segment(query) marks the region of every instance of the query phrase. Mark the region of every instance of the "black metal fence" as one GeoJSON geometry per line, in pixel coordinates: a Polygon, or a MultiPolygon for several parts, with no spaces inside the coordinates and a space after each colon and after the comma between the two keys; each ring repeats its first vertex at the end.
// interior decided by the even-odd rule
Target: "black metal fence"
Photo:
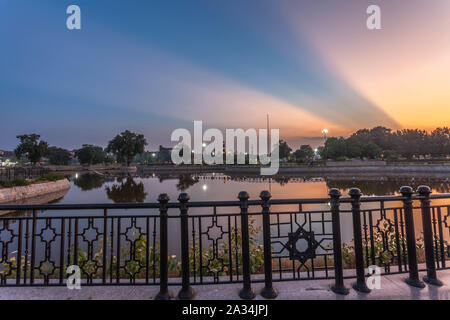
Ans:
{"type": "Polygon", "coordinates": [[[408,273],[407,284],[418,287],[425,286],[418,276],[418,271],[427,271],[424,281],[439,286],[436,270],[449,268],[450,250],[450,194],[431,195],[430,187],[420,186],[415,194],[411,187],[401,187],[401,196],[363,197],[358,189],[351,189],[348,197],[342,197],[338,189],[330,189],[329,198],[313,199],[272,199],[268,191],[262,191],[259,200],[250,200],[247,192],[240,192],[236,201],[190,202],[187,194],[181,193],[177,202],[170,202],[166,194],[159,195],[158,203],[54,205],[0,205],[0,210],[17,210],[25,213],[21,216],[0,217],[0,286],[66,286],[67,268],[73,264],[80,268],[83,285],[160,285],[159,299],[170,299],[169,286],[182,285],[179,298],[190,299],[193,293],[192,285],[222,283],[242,283],[241,297],[248,300],[256,296],[251,287],[252,282],[265,282],[261,295],[269,299],[278,296],[272,282],[311,279],[334,279],[333,291],[340,294],[349,293],[343,281],[348,278],[356,278],[353,289],[363,292],[371,292],[366,284],[367,266],[374,265],[379,266],[384,274],[408,273]],[[126,215],[113,212],[125,209],[135,211],[126,215]]]}
{"type": "Polygon", "coordinates": [[[26,178],[30,178],[37,177],[50,172],[50,169],[41,167],[0,167],[0,180],[11,180],[18,177],[26,178]]]}

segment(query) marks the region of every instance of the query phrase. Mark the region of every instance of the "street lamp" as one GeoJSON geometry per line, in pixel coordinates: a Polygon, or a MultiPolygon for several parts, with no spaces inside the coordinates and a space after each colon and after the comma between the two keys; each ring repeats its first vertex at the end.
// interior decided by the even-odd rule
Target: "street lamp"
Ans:
{"type": "Polygon", "coordinates": [[[326,142],[327,138],[327,135],[329,131],[327,130],[329,129],[324,129],[323,128],[322,133],[324,135],[324,139],[326,142]]]}

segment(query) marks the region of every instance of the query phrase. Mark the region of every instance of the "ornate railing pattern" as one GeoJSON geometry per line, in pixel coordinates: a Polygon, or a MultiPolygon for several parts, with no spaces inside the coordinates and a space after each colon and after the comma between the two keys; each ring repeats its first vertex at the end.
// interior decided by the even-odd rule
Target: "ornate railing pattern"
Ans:
{"type": "Polygon", "coordinates": [[[255,295],[251,287],[252,282],[264,282],[265,286],[261,294],[267,298],[274,298],[277,294],[272,282],[311,279],[334,279],[333,291],[344,295],[348,292],[343,279],[357,278],[353,288],[363,292],[370,292],[366,285],[367,267],[371,265],[380,266],[385,274],[410,273],[406,283],[418,287],[424,286],[418,275],[418,271],[427,271],[425,281],[439,286],[436,270],[449,268],[450,211],[449,194],[430,195],[431,189],[422,185],[415,194],[410,187],[401,187],[401,196],[363,197],[358,189],[350,189],[349,197],[343,198],[337,189],[330,189],[329,198],[311,199],[271,199],[269,191],[262,191],[259,200],[250,200],[247,192],[239,192],[238,201],[191,202],[187,194],[181,193],[177,202],[170,202],[166,194],[159,195],[158,203],[55,205],[0,205],[0,210],[28,212],[21,216],[12,215],[0,217],[0,286],[66,286],[67,270],[71,265],[79,266],[83,285],[160,285],[158,299],[170,298],[169,286],[182,285],[179,298],[190,299],[193,293],[192,285],[243,282],[240,297],[250,299],[255,295]],[[118,209],[132,209],[136,211],[127,215],[113,213],[118,209]]]}

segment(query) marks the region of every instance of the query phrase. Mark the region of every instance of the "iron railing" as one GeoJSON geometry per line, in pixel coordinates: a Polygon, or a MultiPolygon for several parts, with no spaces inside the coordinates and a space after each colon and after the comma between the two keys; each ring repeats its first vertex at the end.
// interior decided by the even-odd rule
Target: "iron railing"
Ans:
{"type": "Polygon", "coordinates": [[[179,298],[190,299],[193,293],[192,285],[242,282],[241,298],[249,299],[255,296],[251,286],[255,282],[264,282],[265,286],[261,293],[266,299],[278,296],[272,282],[311,279],[334,279],[333,291],[340,294],[348,293],[343,280],[356,277],[354,289],[363,292],[371,292],[366,284],[367,266],[374,265],[379,266],[384,274],[408,273],[407,284],[418,287],[425,286],[418,276],[418,271],[427,271],[425,281],[439,286],[436,270],[449,269],[450,247],[450,194],[431,195],[430,187],[420,186],[415,194],[411,187],[401,187],[401,196],[362,197],[358,188],[350,189],[349,197],[343,198],[338,189],[330,189],[329,198],[301,199],[272,199],[268,191],[261,192],[259,200],[250,200],[247,192],[240,192],[236,201],[190,202],[187,194],[181,193],[177,202],[170,202],[167,194],[160,194],[157,203],[22,205],[0,205],[0,211],[20,211],[23,215],[11,214],[0,218],[0,286],[66,286],[67,267],[75,265],[81,269],[82,285],[160,285],[159,299],[170,298],[169,286],[181,286],[179,298]],[[133,210],[123,215],[123,210],[133,210]]]}
{"type": "Polygon", "coordinates": [[[29,178],[38,177],[42,175],[50,172],[50,169],[41,167],[0,167],[0,180],[11,180],[18,177],[25,178],[29,178]]]}

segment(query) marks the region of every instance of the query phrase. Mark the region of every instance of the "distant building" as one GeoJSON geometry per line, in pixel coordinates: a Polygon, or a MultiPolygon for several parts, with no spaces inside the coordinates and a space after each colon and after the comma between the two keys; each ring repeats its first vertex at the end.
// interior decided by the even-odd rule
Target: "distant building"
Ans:
{"type": "Polygon", "coordinates": [[[15,159],[15,155],[14,152],[2,150],[0,150],[0,167],[5,167],[14,166],[18,163],[13,159],[15,159]]]}
{"type": "Polygon", "coordinates": [[[158,161],[161,162],[165,163],[167,162],[171,162],[171,155],[173,148],[167,148],[160,145],[159,148],[158,157],[158,161]]]}

